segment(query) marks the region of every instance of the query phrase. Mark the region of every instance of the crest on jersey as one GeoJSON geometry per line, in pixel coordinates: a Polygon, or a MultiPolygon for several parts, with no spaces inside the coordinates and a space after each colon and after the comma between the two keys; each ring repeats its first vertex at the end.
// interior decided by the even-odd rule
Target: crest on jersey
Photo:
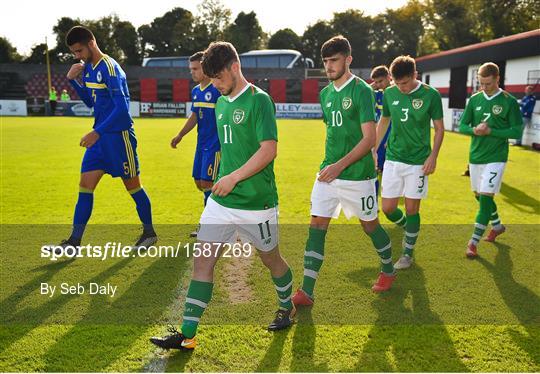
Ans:
{"type": "Polygon", "coordinates": [[[89,73],[86,73],[85,78],[89,78],[89,73]]]}
{"type": "Polygon", "coordinates": [[[212,94],[211,92],[207,92],[205,95],[205,99],[206,101],[210,101],[212,98],[212,94]]]}
{"type": "Polygon", "coordinates": [[[100,82],[102,81],[102,75],[100,71],[98,71],[96,77],[97,81],[100,82]]]}
{"type": "Polygon", "coordinates": [[[345,110],[349,109],[352,105],[352,99],[349,97],[344,97],[342,101],[342,106],[344,110],[345,110]]]}
{"type": "Polygon", "coordinates": [[[498,115],[502,112],[503,108],[503,107],[499,105],[495,105],[492,107],[492,111],[494,115],[498,115]]]}
{"type": "Polygon", "coordinates": [[[233,122],[236,124],[240,124],[243,120],[245,115],[244,111],[240,109],[236,109],[233,113],[233,122]]]}
{"type": "Polygon", "coordinates": [[[419,99],[414,99],[412,102],[412,104],[413,108],[417,110],[421,108],[423,105],[423,100],[419,99]]]}

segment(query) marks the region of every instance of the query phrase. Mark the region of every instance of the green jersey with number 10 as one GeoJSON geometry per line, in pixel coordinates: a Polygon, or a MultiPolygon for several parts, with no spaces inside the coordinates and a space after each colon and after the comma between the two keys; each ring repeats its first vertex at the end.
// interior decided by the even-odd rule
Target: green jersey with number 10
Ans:
{"type": "MultiPolygon", "coordinates": [[[[363,138],[361,124],[375,120],[375,105],[373,89],[363,80],[353,75],[350,79],[337,89],[332,82],[321,91],[319,97],[323,115],[323,119],[326,125],[326,136],[325,157],[321,165],[320,169],[337,162],[352,150],[363,138]]],[[[365,180],[375,178],[376,174],[372,153],[368,152],[364,157],[345,168],[337,178],[347,180],[365,180]]]]}
{"type": "Polygon", "coordinates": [[[426,84],[419,82],[418,86],[407,94],[402,93],[395,84],[384,90],[383,103],[383,117],[391,117],[392,125],[387,144],[386,159],[413,165],[422,165],[431,153],[431,144],[430,129],[432,120],[439,120],[443,118],[442,101],[440,94],[436,89],[426,84]]]}
{"type": "Polygon", "coordinates": [[[484,164],[498,162],[506,162],[508,158],[508,139],[511,138],[519,139],[521,137],[523,120],[517,100],[511,95],[505,91],[501,90],[489,98],[483,91],[477,93],[471,97],[461,118],[460,123],[459,131],[472,136],[469,160],[470,164],[484,164]],[[491,130],[491,134],[484,136],[477,136],[473,134],[473,129],[482,122],[486,122],[491,130]]]}
{"type": "MultiPolygon", "coordinates": [[[[243,166],[260,148],[260,142],[267,140],[277,140],[277,128],[275,114],[275,106],[269,95],[254,85],[248,84],[236,97],[222,96],[218,99],[215,111],[218,135],[221,146],[221,158],[219,169],[218,180],[243,166]]],[[[264,169],[252,176],[238,183],[228,195],[223,197],[212,195],[212,199],[218,203],[228,208],[249,210],[263,210],[277,206],[278,198],[272,161],[264,169]]]]}

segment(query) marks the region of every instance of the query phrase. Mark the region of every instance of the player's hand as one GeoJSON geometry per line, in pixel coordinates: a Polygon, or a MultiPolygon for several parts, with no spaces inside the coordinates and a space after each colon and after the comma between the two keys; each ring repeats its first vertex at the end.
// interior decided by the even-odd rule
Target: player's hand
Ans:
{"type": "Polygon", "coordinates": [[[177,135],[172,139],[170,144],[172,148],[176,149],[178,144],[182,140],[182,136],[181,135],[177,135]]]}
{"type": "Polygon", "coordinates": [[[230,174],[221,178],[218,182],[213,185],[212,189],[212,193],[217,196],[222,196],[220,197],[226,196],[233,190],[238,182],[238,181],[234,175],[235,174],[230,174]]]}
{"type": "Polygon", "coordinates": [[[67,78],[70,80],[76,79],[82,72],[84,68],[84,64],[82,63],[75,63],[77,64],[73,64],[67,74],[67,78]]]}
{"type": "Polygon", "coordinates": [[[324,169],[319,172],[319,176],[318,179],[320,182],[324,182],[329,183],[336,179],[341,173],[343,169],[338,163],[334,163],[325,167],[324,169]]]}
{"type": "Polygon", "coordinates": [[[423,170],[424,175],[428,175],[433,174],[436,168],[436,161],[437,163],[436,157],[435,157],[432,155],[430,155],[426,160],[424,163],[422,170],[423,170]]]}
{"type": "Polygon", "coordinates": [[[491,131],[491,130],[486,122],[483,122],[481,123],[473,129],[473,133],[478,136],[482,136],[489,135],[491,131]]]}
{"type": "Polygon", "coordinates": [[[92,131],[84,136],[81,140],[80,142],[80,146],[84,147],[89,148],[95,144],[99,138],[100,137],[98,133],[96,131],[92,131]]]}

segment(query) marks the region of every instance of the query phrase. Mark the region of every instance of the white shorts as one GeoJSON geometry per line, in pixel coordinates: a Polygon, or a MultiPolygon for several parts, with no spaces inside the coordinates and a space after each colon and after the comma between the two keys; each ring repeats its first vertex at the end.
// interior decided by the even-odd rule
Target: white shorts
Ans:
{"type": "Polygon", "coordinates": [[[495,194],[499,192],[502,184],[502,178],[506,164],[505,162],[495,162],[497,163],[479,164],[469,164],[470,177],[471,187],[474,192],[495,194]]]}
{"type": "Polygon", "coordinates": [[[201,216],[200,223],[200,227],[197,236],[198,240],[211,243],[236,243],[238,236],[245,243],[251,243],[258,249],[265,252],[272,250],[278,245],[278,211],[277,207],[264,210],[247,210],[228,208],[217,203],[210,197],[201,216]]]}
{"type": "Polygon", "coordinates": [[[321,182],[316,179],[313,188],[311,196],[311,215],[316,216],[325,217],[338,218],[342,208],[347,220],[354,216],[364,221],[371,221],[377,218],[377,212],[378,208],[375,185],[376,178],[368,180],[355,181],[336,179],[329,183],[321,182]]]}
{"type": "Polygon", "coordinates": [[[395,161],[385,160],[382,176],[382,187],[381,194],[382,198],[397,198],[403,196],[412,199],[422,199],[427,197],[428,187],[428,176],[424,175],[423,169],[423,165],[412,165],[395,161]]]}

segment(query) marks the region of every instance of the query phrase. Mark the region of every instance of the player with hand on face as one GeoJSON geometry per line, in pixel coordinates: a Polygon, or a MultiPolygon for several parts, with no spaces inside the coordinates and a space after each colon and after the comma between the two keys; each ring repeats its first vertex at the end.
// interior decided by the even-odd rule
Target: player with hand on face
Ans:
{"type": "Polygon", "coordinates": [[[85,228],[93,210],[93,193],[105,172],[113,177],[120,177],[125,187],[135,202],[138,215],[144,229],[134,248],[147,247],[157,242],[157,237],[152,224],[151,203],[140,182],[138,157],[136,152],[137,144],[132,119],[129,113],[129,103],[130,97],[125,73],[115,60],[103,53],[99,48],[92,32],[83,26],[75,26],[66,34],[66,43],[76,60],[83,61],[73,65],[67,73],[67,77],[81,99],[89,107],[94,109],[94,129],[80,139],[80,146],[86,149],[82,161],[78,199],[75,209],[71,236],[60,243],[61,247],[80,245],[85,228]]]}

